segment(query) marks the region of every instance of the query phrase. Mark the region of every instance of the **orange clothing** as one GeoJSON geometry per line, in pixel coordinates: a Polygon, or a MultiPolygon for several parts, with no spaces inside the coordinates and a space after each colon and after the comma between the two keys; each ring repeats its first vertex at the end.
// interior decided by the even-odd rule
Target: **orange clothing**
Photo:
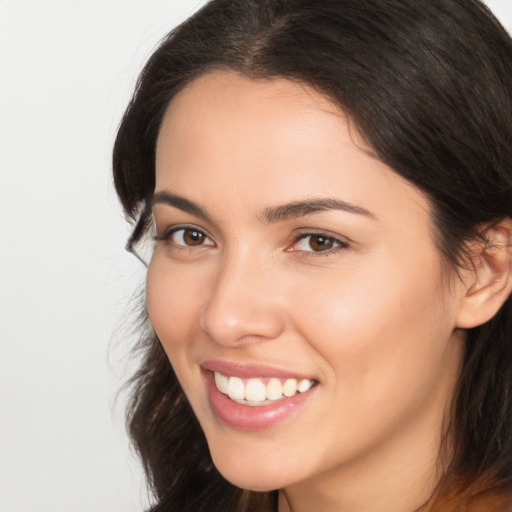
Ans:
{"type": "Polygon", "coordinates": [[[452,478],[444,485],[437,490],[429,501],[416,512],[512,512],[512,493],[508,493],[487,482],[477,481],[467,486],[464,484],[464,480],[460,478],[452,478]]]}

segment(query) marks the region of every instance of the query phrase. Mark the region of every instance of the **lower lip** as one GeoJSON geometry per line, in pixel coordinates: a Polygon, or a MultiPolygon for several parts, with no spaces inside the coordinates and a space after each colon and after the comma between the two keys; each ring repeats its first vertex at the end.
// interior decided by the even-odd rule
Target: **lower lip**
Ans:
{"type": "Polygon", "coordinates": [[[216,386],[214,380],[213,372],[207,371],[205,375],[210,404],[215,415],[224,423],[233,428],[244,430],[259,430],[272,427],[284,421],[301,408],[316,389],[316,385],[307,391],[263,406],[250,406],[241,404],[232,400],[226,395],[220,392],[216,386]]]}

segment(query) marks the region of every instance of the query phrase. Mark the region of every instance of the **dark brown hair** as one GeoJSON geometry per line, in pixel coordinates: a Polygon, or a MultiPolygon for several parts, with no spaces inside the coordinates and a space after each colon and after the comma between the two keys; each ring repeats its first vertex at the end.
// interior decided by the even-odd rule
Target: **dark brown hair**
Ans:
{"type": "MultiPolygon", "coordinates": [[[[485,223],[512,216],[512,43],[508,34],[479,0],[213,0],[166,37],[145,66],[121,124],[115,144],[113,164],[116,189],[127,216],[133,220],[142,212],[130,244],[136,242],[147,230],[150,211],[148,205],[155,186],[155,144],[164,112],[175,94],[200,75],[219,69],[232,70],[254,79],[280,77],[304,83],[325,94],[348,115],[376,156],[425,193],[430,200],[437,246],[455,269],[462,259],[467,241],[479,236],[478,229],[485,223]]],[[[153,511],[266,511],[276,508],[276,493],[254,493],[241,490],[226,482],[213,466],[205,439],[156,335],[149,326],[138,344],[144,355],[141,368],[132,380],[133,389],[128,421],[133,443],[142,459],[156,500],[153,511]]],[[[512,487],[512,304],[510,296],[496,316],[486,324],[468,331],[463,366],[454,403],[450,432],[455,442],[454,459],[446,475],[464,473],[504,491],[512,487]]]]}

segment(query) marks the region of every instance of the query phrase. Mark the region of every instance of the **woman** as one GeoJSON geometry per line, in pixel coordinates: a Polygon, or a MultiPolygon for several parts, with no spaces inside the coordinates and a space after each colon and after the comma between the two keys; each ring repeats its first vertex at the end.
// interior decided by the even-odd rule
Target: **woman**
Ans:
{"type": "Polygon", "coordinates": [[[512,511],[512,317],[511,313],[512,193],[512,44],[508,34],[478,0],[324,0],[213,0],[166,38],[147,63],[121,125],[115,145],[114,170],[116,188],[127,215],[137,222],[129,247],[153,234],[156,243],[148,271],[145,306],[152,326],[139,344],[145,356],[134,383],[128,426],[155,494],[154,511],[449,511],[512,511]]]}

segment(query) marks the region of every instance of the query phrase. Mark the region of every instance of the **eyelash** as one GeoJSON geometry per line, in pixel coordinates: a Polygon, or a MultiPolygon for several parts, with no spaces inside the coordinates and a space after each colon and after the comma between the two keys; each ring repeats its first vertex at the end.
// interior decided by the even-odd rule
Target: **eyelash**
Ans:
{"type": "Polygon", "coordinates": [[[186,232],[193,232],[199,234],[203,236],[205,240],[212,240],[203,230],[198,228],[194,226],[179,226],[177,227],[171,228],[165,231],[162,235],[158,235],[154,237],[154,241],[162,241],[169,244],[172,244],[174,248],[189,250],[192,250],[203,247],[212,245],[214,244],[198,244],[197,246],[191,245],[182,244],[178,244],[172,241],[173,236],[181,231],[183,232],[182,237],[184,236],[186,232]]]}
{"type": "MultiPolygon", "coordinates": [[[[324,232],[307,232],[296,235],[293,239],[290,245],[287,245],[286,252],[296,252],[305,257],[329,256],[336,253],[341,250],[346,250],[349,246],[348,242],[324,232]],[[333,244],[324,251],[304,250],[293,248],[301,241],[309,239],[322,238],[328,244],[333,244]]],[[[162,234],[154,237],[154,241],[162,241],[173,245],[173,247],[182,250],[195,250],[213,245],[212,240],[203,230],[193,226],[180,226],[169,229],[162,234]],[[204,237],[204,239],[212,242],[211,244],[207,244],[201,243],[195,246],[193,245],[179,244],[172,241],[172,237],[181,231],[183,232],[182,237],[188,232],[194,232],[204,237]]]]}
{"type": "Polygon", "coordinates": [[[307,257],[329,256],[335,254],[340,251],[348,249],[349,245],[347,241],[323,232],[306,232],[295,236],[290,247],[286,250],[289,252],[300,252],[302,256],[307,257]],[[323,251],[306,250],[294,249],[293,247],[303,240],[314,239],[315,237],[324,239],[328,243],[334,244],[333,246],[323,251]]]}

